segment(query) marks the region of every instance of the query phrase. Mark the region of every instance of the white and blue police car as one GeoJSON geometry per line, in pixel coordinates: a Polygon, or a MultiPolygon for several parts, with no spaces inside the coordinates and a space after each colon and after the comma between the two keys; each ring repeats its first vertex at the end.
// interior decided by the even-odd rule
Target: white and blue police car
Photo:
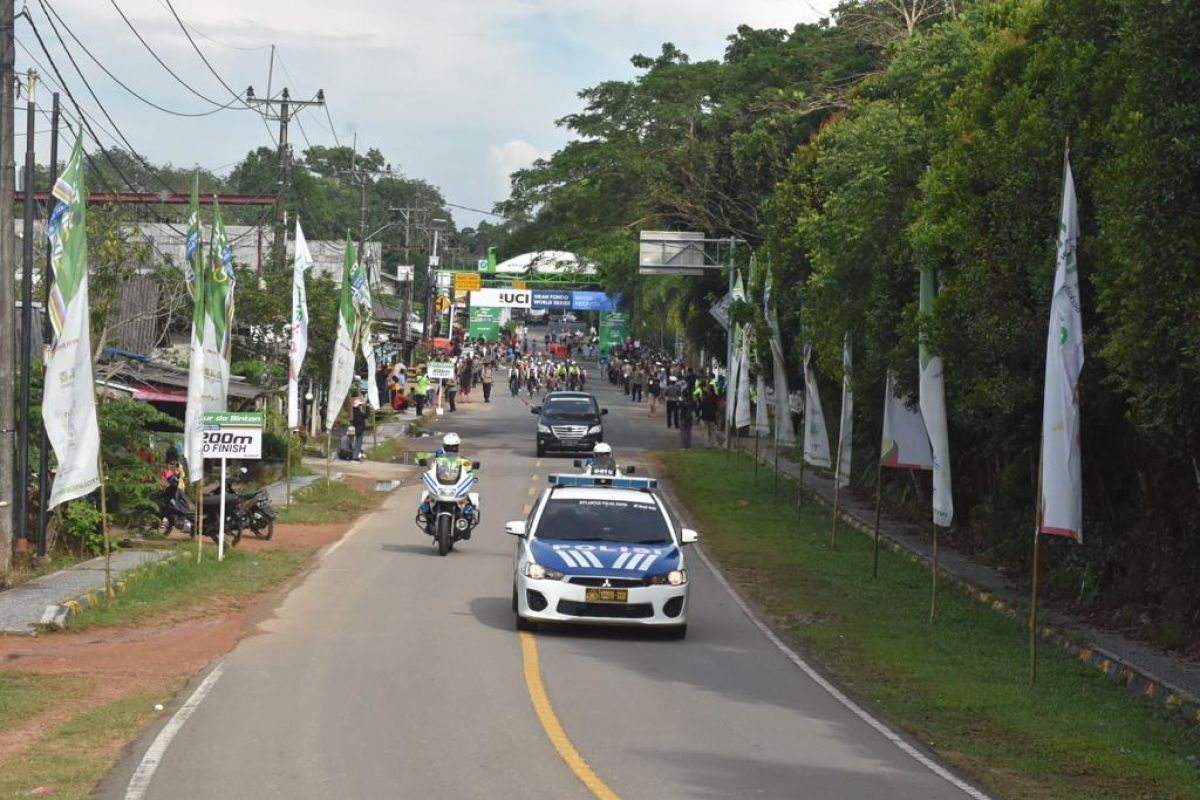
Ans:
{"type": "Polygon", "coordinates": [[[696,531],[676,527],[659,497],[652,491],[658,486],[655,479],[585,475],[550,475],[550,486],[542,492],[527,519],[507,523],[506,532],[518,537],[515,555],[512,605],[518,629],[532,629],[543,623],[588,623],[656,627],[677,638],[686,636],[689,579],[682,547],[699,540],[696,531]]]}

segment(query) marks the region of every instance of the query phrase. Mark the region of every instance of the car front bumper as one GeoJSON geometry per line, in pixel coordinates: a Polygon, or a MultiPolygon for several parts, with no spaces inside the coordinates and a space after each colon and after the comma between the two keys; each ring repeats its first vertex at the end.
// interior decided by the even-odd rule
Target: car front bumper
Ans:
{"type": "Polygon", "coordinates": [[[538,433],[537,438],[538,448],[548,451],[578,453],[590,453],[596,444],[604,440],[602,435],[587,435],[579,438],[561,439],[552,434],[546,434],[538,433]]]}
{"type": "Polygon", "coordinates": [[[536,580],[520,575],[516,580],[518,615],[527,620],[542,622],[663,627],[684,625],[687,621],[688,585],[676,586],[665,585],[628,587],[628,602],[588,602],[586,595],[589,587],[560,580],[536,580]]]}

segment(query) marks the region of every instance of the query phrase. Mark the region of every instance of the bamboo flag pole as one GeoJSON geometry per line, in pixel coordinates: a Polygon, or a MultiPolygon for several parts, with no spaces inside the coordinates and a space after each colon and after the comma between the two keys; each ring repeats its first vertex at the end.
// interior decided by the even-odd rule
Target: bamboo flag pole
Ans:
{"type": "Polygon", "coordinates": [[[293,432],[290,429],[287,433],[287,443],[285,461],[285,505],[290,507],[291,489],[291,465],[292,443],[293,432]]]}
{"type": "Polygon", "coordinates": [[[202,558],[204,525],[203,502],[203,465],[201,461],[200,470],[200,477],[196,484],[196,498],[194,528],[197,542],[196,559],[198,564],[202,558]]]}
{"type": "Polygon", "coordinates": [[[1030,611],[1028,623],[1030,650],[1030,684],[1036,684],[1038,664],[1037,631],[1037,608],[1039,583],[1041,528],[1043,487],[1043,459],[1044,439],[1039,449],[1039,469],[1037,493],[1035,501],[1034,550],[1033,555],[1030,611]]]}
{"type": "Polygon", "coordinates": [[[326,433],[327,433],[326,450],[326,478],[327,484],[331,479],[331,465],[333,456],[333,452],[331,448],[331,427],[328,427],[326,433]]]}
{"type": "Polygon", "coordinates": [[[883,460],[881,457],[878,462],[877,475],[876,508],[874,524],[872,556],[873,558],[873,578],[878,579],[879,550],[880,534],[881,508],[882,476],[883,472],[883,460]]]}
{"type": "Polygon", "coordinates": [[[107,504],[107,496],[106,479],[102,455],[97,461],[100,485],[100,508],[102,519],[103,550],[105,561],[105,599],[111,599],[114,595],[112,588],[111,567],[111,553],[107,504]]]}
{"type": "Polygon", "coordinates": [[[840,512],[840,471],[844,439],[839,432],[839,438],[837,452],[837,459],[834,471],[834,494],[833,513],[831,529],[831,548],[836,548],[838,519],[840,512]]]}
{"type": "Polygon", "coordinates": [[[774,471],[773,496],[776,501],[778,499],[779,477],[779,450],[780,448],[778,438],[777,438],[774,444],[774,471]]]}
{"type": "Polygon", "coordinates": [[[931,574],[932,579],[930,615],[930,623],[935,622],[937,617],[938,568],[938,525],[934,522],[933,527],[932,545],[931,574]]]}

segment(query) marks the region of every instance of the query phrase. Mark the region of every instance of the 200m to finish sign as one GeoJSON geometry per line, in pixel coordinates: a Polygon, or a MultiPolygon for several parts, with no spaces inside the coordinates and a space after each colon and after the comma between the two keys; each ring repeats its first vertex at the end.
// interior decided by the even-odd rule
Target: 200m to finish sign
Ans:
{"type": "Polygon", "coordinates": [[[262,439],[264,420],[264,412],[205,412],[202,419],[203,429],[202,456],[206,459],[261,459],[262,439]]]}

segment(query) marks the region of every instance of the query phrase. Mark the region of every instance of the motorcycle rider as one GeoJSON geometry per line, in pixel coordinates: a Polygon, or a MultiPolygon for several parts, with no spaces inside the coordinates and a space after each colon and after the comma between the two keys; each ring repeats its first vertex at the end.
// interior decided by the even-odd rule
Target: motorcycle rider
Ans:
{"type": "Polygon", "coordinates": [[[591,456],[584,465],[584,474],[603,476],[622,476],[622,472],[614,459],[611,446],[604,442],[599,442],[594,447],[591,456]]]}
{"type": "MultiPolygon", "coordinates": [[[[470,461],[460,456],[461,439],[457,433],[449,432],[443,437],[442,446],[436,453],[430,467],[439,483],[456,483],[463,473],[471,473],[472,465],[470,461]]],[[[432,535],[434,521],[430,496],[427,492],[422,494],[422,499],[418,509],[418,519],[424,523],[426,532],[432,535]]],[[[463,506],[463,516],[469,520],[475,515],[475,508],[468,499],[463,506]]]]}

